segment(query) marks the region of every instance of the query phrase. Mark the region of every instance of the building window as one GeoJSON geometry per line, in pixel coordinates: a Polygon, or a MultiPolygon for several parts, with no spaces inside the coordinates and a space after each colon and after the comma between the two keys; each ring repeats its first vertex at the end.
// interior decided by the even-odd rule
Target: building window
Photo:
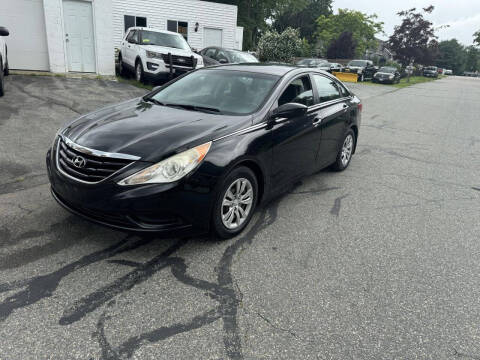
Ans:
{"type": "Polygon", "coordinates": [[[179,21],[168,20],[167,23],[167,30],[170,31],[180,33],[188,42],[188,23],[179,21]]]}
{"type": "Polygon", "coordinates": [[[147,27],[147,18],[145,17],[139,17],[128,15],[124,15],[124,31],[125,33],[128,29],[128,28],[137,26],[138,27],[147,27]]]}

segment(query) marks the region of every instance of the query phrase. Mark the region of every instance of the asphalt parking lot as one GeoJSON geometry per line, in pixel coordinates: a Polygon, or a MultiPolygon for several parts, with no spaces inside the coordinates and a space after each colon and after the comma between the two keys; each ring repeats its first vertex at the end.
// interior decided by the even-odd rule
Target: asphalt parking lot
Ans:
{"type": "Polygon", "coordinates": [[[50,196],[44,158],[58,128],[66,121],[101,106],[143,94],[145,90],[109,81],[51,77],[11,76],[6,78],[6,96],[0,100],[0,360],[55,359],[392,359],[480,359],[480,120],[480,79],[451,77],[398,90],[388,86],[353,84],[349,87],[363,100],[364,108],[358,148],[349,168],[341,174],[325,170],[296,184],[291,191],[258,211],[249,227],[241,236],[222,243],[211,238],[167,239],[131,235],[94,225],[64,211],[50,196]]]}

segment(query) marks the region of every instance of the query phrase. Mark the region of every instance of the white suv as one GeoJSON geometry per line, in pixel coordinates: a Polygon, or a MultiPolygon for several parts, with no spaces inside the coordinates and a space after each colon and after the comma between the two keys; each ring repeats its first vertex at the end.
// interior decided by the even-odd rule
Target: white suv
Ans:
{"type": "Polygon", "coordinates": [[[194,53],[187,42],[182,35],[178,33],[141,27],[134,27],[129,28],[122,42],[119,54],[119,61],[120,73],[130,70],[134,72],[137,81],[152,80],[165,80],[170,79],[174,76],[190,71],[197,68],[203,67],[203,58],[199,55],[194,53]]]}
{"type": "Polygon", "coordinates": [[[9,74],[9,70],[7,54],[7,47],[4,39],[3,38],[4,36],[8,36],[9,34],[8,30],[5,28],[0,26],[0,97],[4,95],[4,76],[6,76],[9,74]]]}

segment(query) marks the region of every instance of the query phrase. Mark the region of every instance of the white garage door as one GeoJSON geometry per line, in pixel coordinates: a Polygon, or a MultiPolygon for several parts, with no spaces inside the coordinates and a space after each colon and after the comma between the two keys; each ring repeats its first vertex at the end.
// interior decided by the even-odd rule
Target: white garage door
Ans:
{"type": "Polygon", "coordinates": [[[222,46],[222,38],[223,34],[221,29],[208,28],[204,28],[204,47],[215,46],[223,47],[222,46]]]}
{"type": "Polygon", "coordinates": [[[5,38],[7,44],[9,65],[11,69],[38,70],[49,70],[49,66],[44,14],[43,5],[43,0],[0,0],[0,26],[6,27],[11,35],[5,38]]]}

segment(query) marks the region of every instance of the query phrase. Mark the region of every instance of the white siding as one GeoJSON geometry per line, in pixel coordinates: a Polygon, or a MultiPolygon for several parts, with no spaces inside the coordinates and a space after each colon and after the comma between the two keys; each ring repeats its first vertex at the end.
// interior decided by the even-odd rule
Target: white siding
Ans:
{"type": "Polygon", "coordinates": [[[223,29],[223,46],[227,48],[235,48],[235,41],[237,25],[237,7],[233,5],[223,4],[197,0],[112,0],[113,4],[113,32],[114,46],[119,47],[124,34],[124,15],[141,16],[147,18],[147,26],[163,30],[167,30],[167,20],[172,20],[188,22],[188,41],[191,47],[199,50],[204,47],[203,31],[203,27],[223,29]],[[199,29],[195,33],[195,24],[199,22],[199,29]]]}
{"type": "MultiPolygon", "coordinates": [[[[103,75],[115,75],[114,54],[111,44],[112,38],[112,17],[111,13],[112,9],[111,0],[78,0],[81,1],[90,1],[93,6],[94,36],[95,42],[96,64],[97,73],[103,75]]],[[[44,8],[50,66],[50,71],[61,73],[68,71],[65,41],[65,34],[63,16],[63,4],[62,0],[44,0],[44,8]]]]}

